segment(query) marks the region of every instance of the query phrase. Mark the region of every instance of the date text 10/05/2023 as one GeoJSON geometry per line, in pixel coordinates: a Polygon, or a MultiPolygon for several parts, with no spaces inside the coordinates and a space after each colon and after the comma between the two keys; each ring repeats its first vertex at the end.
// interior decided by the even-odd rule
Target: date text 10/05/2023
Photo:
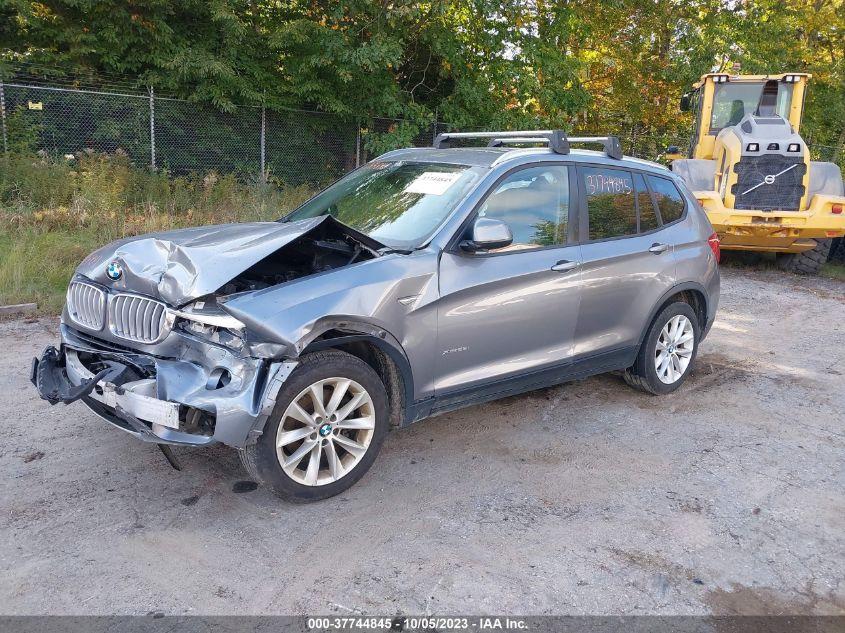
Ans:
{"type": "Polygon", "coordinates": [[[309,630],[343,630],[356,631],[386,629],[391,630],[402,630],[408,632],[438,630],[524,630],[528,628],[528,624],[525,620],[509,617],[445,617],[433,616],[377,617],[350,616],[346,617],[308,617],[305,624],[309,630]]]}

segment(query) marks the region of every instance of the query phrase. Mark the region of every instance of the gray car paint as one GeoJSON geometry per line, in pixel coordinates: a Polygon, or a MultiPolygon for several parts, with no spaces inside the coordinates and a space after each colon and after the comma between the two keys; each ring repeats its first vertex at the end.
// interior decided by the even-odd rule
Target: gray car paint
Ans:
{"type": "Polygon", "coordinates": [[[413,373],[416,399],[430,394],[433,369],[434,350],[431,344],[431,334],[436,331],[437,271],[437,253],[429,248],[408,255],[391,254],[240,296],[226,302],[225,309],[261,337],[288,345],[288,355],[295,357],[320,335],[329,330],[375,333],[395,347],[408,359],[413,373]],[[406,304],[398,300],[415,296],[411,303],[406,304]]]}
{"type": "Polygon", "coordinates": [[[447,391],[476,386],[488,381],[567,361],[572,355],[572,338],[577,322],[581,291],[578,271],[563,273],[552,271],[552,266],[562,259],[577,260],[580,247],[576,246],[526,251],[490,256],[471,256],[455,251],[442,254],[440,276],[441,296],[438,313],[438,357],[436,391],[447,391]]]}
{"type": "MultiPolygon", "coordinates": [[[[101,248],[84,259],[76,273],[118,291],[129,291],[158,298],[173,306],[179,306],[189,301],[212,293],[235,276],[257,262],[329,220],[328,215],[291,223],[263,222],[203,226],[150,234],[139,237],[124,239],[101,248]],[[106,267],[112,261],[119,262],[124,272],[120,279],[112,280],[106,274],[106,267]]],[[[379,247],[384,245],[373,241],[370,247],[379,247]]]]}
{"type": "MultiPolygon", "coordinates": [[[[679,289],[696,288],[706,295],[709,328],[718,302],[718,268],[706,240],[713,231],[698,204],[678,178],[661,166],[635,159],[613,160],[599,152],[578,151],[562,156],[543,149],[472,148],[398,150],[375,159],[465,164],[480,172],[480,180],[423,245],[411,254],[393,253],[228,298],[222,308],[246,324],[252,339],[268,343],[264,357],[241,357],[176,329],[158,345],[132,344],[132,348],[156,358],[161,397],[217,413],[216,440],[239,448],[259,434],[279,387],[308,346],[326,332],[362,333],[389,347],[406,365],[411,397],[415,403],[614,349],[634,351],[662,299],[679,289]],[[631,167],[674,180],[686,198],[688,211],[684,219],[653,234],[589,243],[580,238],[574,244],[494,256],[464,253],[456,245],[456,239],[491,186],[512,169],[547,162],[631,167]],[[203,387],[212,368],[221,365],[235,369],[240,378],[232,388],[214,394],[203,387]],[[580,268],[563,274],[550,270],[560,260],[578,261],[580,268]],[[647,251],[655,241],[666,241],[672,248],[658,256],[647,251]]],[[[158,297],[174,307],[214,291],[242,270],[317,226],[325,217],[293,223],[257,223],[197,228],[123,240],[99,250],[81,263],[78,274],[110,288],[158,297]],[[128,270],[117,284],[104,276],[107,263],[116,259],[128,270]]],[[[64,311],[62,340],[65,345],[80,345],[75,328],[64,311]]],[[[124,345],[105,329],[95,337],[124,345]]]]}

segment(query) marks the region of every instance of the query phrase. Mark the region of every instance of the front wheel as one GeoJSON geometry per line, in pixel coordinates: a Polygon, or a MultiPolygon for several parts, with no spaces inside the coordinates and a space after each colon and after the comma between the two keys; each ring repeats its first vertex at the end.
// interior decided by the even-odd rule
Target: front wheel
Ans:
{"type": "Polygon", "coordinates": [[[651,394],[667,394],[677,389],[684,382],[694,362],[700,337],[700,327],[697,316],[689,304],[682,302],[675,302],[663,309],[654,320],[646,334],[634,365],[626,370],[624,376],[626,383],[633,387],[651,394]]]}
{"type": "Polygon", "coordinates": [[[278,394],[275,407],[258,442],[241,450],[242,462],[251,475],[283,499],[293,502],[305,502],[321,500],[341,493],[358,481],[372,465],[384,440],[389,425],[387,393],[381,380],[371,367],[355,356],[339,351],[326,351],[305,356],[278,394]]]}

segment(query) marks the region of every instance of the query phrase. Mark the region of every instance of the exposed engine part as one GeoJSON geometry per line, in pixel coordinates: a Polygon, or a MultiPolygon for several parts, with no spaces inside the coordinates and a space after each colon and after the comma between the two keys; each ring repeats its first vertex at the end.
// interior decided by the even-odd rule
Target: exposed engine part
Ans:
{"type": "Polygon", "coordinates": [[[287,282],[302,277],[339,268],[355,262],[374,258],[378,253],[359,242],[335,222],[326,222],[289,244],[261,260],[232,279],[219,290],[219,294],[226,295],[265,288],[287,282]]]}

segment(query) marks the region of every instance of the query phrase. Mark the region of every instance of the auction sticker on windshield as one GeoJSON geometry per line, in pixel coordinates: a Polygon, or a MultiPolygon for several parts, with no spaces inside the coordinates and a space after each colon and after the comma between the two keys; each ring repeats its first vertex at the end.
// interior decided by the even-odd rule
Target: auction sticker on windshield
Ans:
{"type": "Polygon", "coordinates": [[[407,185],[403,192],[410,193],[436,195],[441,195],[453,184],[460,178],[461,173],[433,172],[424,172],[407,185]]]}

